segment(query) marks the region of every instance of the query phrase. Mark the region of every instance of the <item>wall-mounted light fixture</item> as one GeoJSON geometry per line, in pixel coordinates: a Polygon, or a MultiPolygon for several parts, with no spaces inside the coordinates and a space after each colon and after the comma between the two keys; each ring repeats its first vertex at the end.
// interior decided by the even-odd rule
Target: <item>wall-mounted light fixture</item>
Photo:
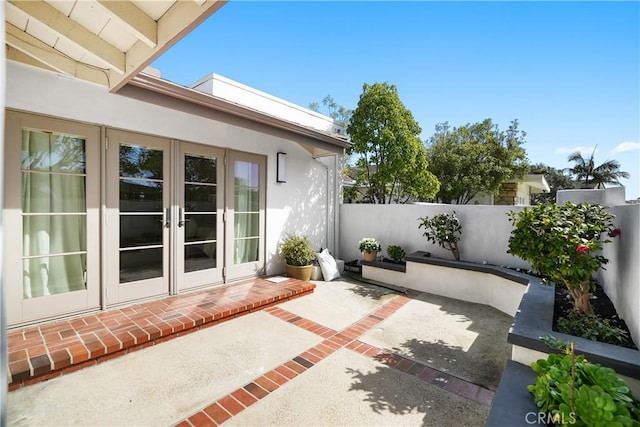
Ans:
{"type": "Polygon", "coordinates": [[[283,152],[278,152],[277,155],[277,177],[276,181],[279,183],[285,183],[286,181],[286,156],[287,154],[283,152]]]}

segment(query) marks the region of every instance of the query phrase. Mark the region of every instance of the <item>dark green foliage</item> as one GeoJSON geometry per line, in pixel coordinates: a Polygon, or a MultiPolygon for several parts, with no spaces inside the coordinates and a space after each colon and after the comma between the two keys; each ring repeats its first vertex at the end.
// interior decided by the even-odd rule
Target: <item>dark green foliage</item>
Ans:
{"type": "Polygon", "coordinates": [[[576,311],[572,311],[565,317],[558,319],[558,331],[564,333],[585,338],[596,341],[613,344],[617,344],[624,341],[627,337],[627,332],[612,325],[608,319],[601,318],[595,315],[589,316],[576,311]]]}
{"type": "Polygon", "coordinates": [[[439,189],[439,181],[428,169],[426,150],[418,137],[422,130],[411,113],[401,102],[395,86],[387,83],[376,83],[372,85],[365,84],[357,106],[350,119],[347,132],[351,139],[352,145],[346,152],[355,159],[355,167],[351,168],[351,177],[355,180],[354,185],[344,192],[347,198],[368,203],[405,203],[410,200],[423,200],[433,198],[439,189]]]}
{"type": "MultiPolygon", "coordinates": [[[[557,425],[590,426],[640,426],[640,404],[633,396],[625,382],[619,378],[614,370],[588,362],[584,356],[575,354],[573,343],[564,346],[565,350],[563,354],[550,354],[547,359],[540,359],[532,364],[532,369],[539,374],[534,385],[528,385],[528,390],[533,394],[536,404],[542,411],[553,415],[557,425]]],[[[552,343],[555,349],[562,342],[551,337],[547,339],[552,343]]]]}
{"type": "Polygon", "coordinates": [[[569,202],[563,205],[545,204],[523,209],[518,213],[513,211],[509,212],[510,220],[515,226],[511,233],[508,252],[529,262],[536,272],[547,277],[557,285],[567,287],[573,298],[576,309],[586,314],[594,314],[588,299],[593,286],[592,277],[608,260],[599,253],[609,240],[600,241],[601,233],[613,230],[613,215],[607,214],[602,206],[583,203],[577,205],[569,202]]]}
{"type": "Polygon", "coordinates": [[[443,203],[467,204],[479,193],[496,194],[502,183],[510,179],[519,178],[528,172],[529,168],[525,150],[523,146],[526,133],[518,130],[518,121],[514,119],[506,131],[502,131],[489,118],[484,121],[451,129],[447,123],[436,124],[436,131],[429,141],[428,152],[429,170],[437,177],[441,184],[436,199],[443,203]]]}
{"type": "Polygon", "coordinates": [[[458,246],[458,242],[460,238],[461,230],[461,224],[459,219],[456,215],[455,210],[451,213],[444,213],[435,215],[431,218],[427,217],[421,217],[417,219],[421,222],[418,228],[425,228],[423,235],[432,243],[437,243],[442,247],[452,252],[454,259],[459,260],[460,254],[458,246]]]}
{"type": "Polygon", "coordinates": [[[406,254],[405,252],[400,246],[396,245],[391,245],[387,247],[387,253],[388,255],[394,262],[399,263],[403,260],[406,254]]]}
{"type": "Polygon", "coordinates": [[[605,184],[612,184],[621,185],[619,178],[629,178],[629,172],[620,171],[620,163],[616,160],[609,160],[596,167],[594,157],[596,151],[594,147],[594,150],[589,158],[585,159],[580,152],[575,152],[569,155],[568,161],[575,163],[574,167],[565,169],[570,173],[575,176],[576,181],[580,182],[583,188],[605,188],[605,184]]]}

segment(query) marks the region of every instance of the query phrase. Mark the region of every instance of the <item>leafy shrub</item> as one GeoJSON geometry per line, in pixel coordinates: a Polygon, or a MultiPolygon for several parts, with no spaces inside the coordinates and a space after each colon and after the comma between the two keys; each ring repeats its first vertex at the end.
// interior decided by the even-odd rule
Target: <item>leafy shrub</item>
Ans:
{"type": "Polygon", "coordinates": [[[617,344],[624,341],[627,337],[627,332],[615,326],[611,325],[610,321],[595,315],[591,316],[583,314],[574,310],[566,316],[558,319],[558,331],[564,333],[602,342],[613,344],[617,344]]]}
{"type": "Polygon", "coordinates": [[[311,265],[316,258],[316,252],[312,249],[311,244],[307,237],[296,235],[287,235],[283,240],[280,246],[280,256],[287,264],[295,266],[304,266],[311,265]]]}
{"type": "Polygon", "coordinates": [[[452,252],[455,260],[460,260],[460,254],[458,246],[458,242],[460,238],[461,230],[461,224],[455,212],[449,213],[443,213],[435,215],[431,218],[427,217],[421,217],[417,219],[421,222],[418,228],[425,228],[423,235],[432,243],[437,243],[442,247],[452,252]]]}
{"type": "MultiPolygon", "coordinates": [[[[634,398],[625,382],[617,376],[616,372],[612,369],[588,362],[583,355],[576,355],[573,343],[564,346],[564,354],[550,354],[547,359],[540,359],[532,364],[532,369],[539,374],[534,385],[528,385],[528,390],[532,393],[540,410],[552,415],[557,425],[590,426],[640,426],[640,403],[634,398]]],[[[559,339],[555,343],[562,343],[559,339]]]]}
{"type": "Polygon", "coordinates": [[[574,308],[586,314],[593,314],[593,310],[589,302],[589,298],[592,287],[592,276],[609,260],[598,254],[608,240],[601,241],[600,237],[603,232],[613,232],[612,220],[614,216],[606,213],[602,206],[585,203],[575,204],[568,202],[563,205],[547,204],[538,205],[532,208],[525,208],[518,213],[512,211],[508,213],[510,220],[515,226],[511,233],[508,252],[529,262],[532,268],[558,285],[567,287],[574,300],[574,308]]]}
{"type": "Polygon", "coordinates": [[[360,252],[368,252],[366,253],[376,252],[381,250],[381,245],[375,238],[367,237],[360,240],[359,244],[359,248],[360,252]]]}
{"type": "Polygon", "coordinates": [[[394,262],[399,263],[402,261],[406,254],[405,252],[400,246],[396,245],[391,245],[387,247],[387,253],[388,255],[394,262]]]}

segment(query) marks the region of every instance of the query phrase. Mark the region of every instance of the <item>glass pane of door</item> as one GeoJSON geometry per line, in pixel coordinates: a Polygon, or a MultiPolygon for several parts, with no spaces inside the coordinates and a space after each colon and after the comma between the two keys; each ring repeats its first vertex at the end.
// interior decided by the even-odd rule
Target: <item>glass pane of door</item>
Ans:
{"type": "Polygon", "coordinates": [[[23,298],[28,299],[83,290],[87,288],[87,224],[86,189],[85,138],[59,133],[22,129],[22,246],[23,298]]]}
{"type": "Polygon", "coordinates": [[[240,264],[259,260],[260,238],[259,228],[260,220],[260,206],[259,202],[260,196],[260,168],[258,164],[245,161],[234,161],[234,232],[233,236],[234,258],[234,264],[240,264]]]}
{"type": "Polygon", "coordinates": [[[5,264],[3,289],[6,299],[6,319],[8,326],[47,319],[98,307],[100,303],[100,190],[100,127],[9,110],[5,114],[3,167],[5,179],[2,224],[5,264]]]}
{"type": "Polygon", "coordinates": [[[257,276],[264,273],[264,239],[266,159],[262,156],[231,151],[229,155],[228,180],[228,213],[225,233],[227,254],[226,260],[227,276],[228,281],[257,276]]]}
{"type": "Polygon", "coordinates": [[[217,268],[217,184],[216,179],[217,159],[190,155],[184,155],[184,223],[185,231],[184,254],[184,272],[190,272],[208,269],[217,268]]]}
{"type": "Polygon", "coordinates": [[[163,230],[164,226],[163,211],[163,158],[164,154],[162,150],[133,145],[121,144],[119,148],[119,164],[120,174],[119,178],[120,208],[120,283],[129,282],[159,277],[163,277],[163,230]]]}
{"type": "Polygon", "coordinates": [[[169,279],[172,260],[170,256],[171,214],[170,196],[172,183],[171,152],[171,140],[111,129],[107,129],[108,146],[107,153],[105,232],[107,255],[104,260],[107,287],[106,298],[107,304],[115,304],[169,293],[169,279]]]}
{"type": "Polygon", "coordinates": [[[179,167],[178,174],[180,179],[176,184],[178,226],[176,232],[177,241],[175,250],[177,274],[178,291],[206,286],[222,282],[223,258],[223,228],[224,186],[224,176],[223,151],[215,148],[202,145],[181,142],[179,148],[179,167]]]}

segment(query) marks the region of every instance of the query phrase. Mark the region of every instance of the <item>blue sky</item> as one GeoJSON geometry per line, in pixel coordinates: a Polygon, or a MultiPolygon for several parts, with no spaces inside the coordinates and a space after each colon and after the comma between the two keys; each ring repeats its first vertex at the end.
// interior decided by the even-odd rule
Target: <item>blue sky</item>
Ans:
{"type": "Polygon", "coordinates": [[[397,86],[400,98],[422,127],[422,140],[432,135],[436,124],[447,121],[453,127],[492,118],[504,130],[514,118],[527,133],[525,147],[530,161],[560,168],[569,167],[568,154],[579,149],[587,157],[597,144],[596,163],[616,158],[632,178],[623,182],[627,188],[627,200],[639,197],[640,163],[640,2],[408,2],[359,1],[355,2],[231,1],[152,64],[161,70],[163,78],[188,86],[212,71],[305,107],[331,94],[339,105],[355,108],[364,83],[388,82],[397,86]]]}

